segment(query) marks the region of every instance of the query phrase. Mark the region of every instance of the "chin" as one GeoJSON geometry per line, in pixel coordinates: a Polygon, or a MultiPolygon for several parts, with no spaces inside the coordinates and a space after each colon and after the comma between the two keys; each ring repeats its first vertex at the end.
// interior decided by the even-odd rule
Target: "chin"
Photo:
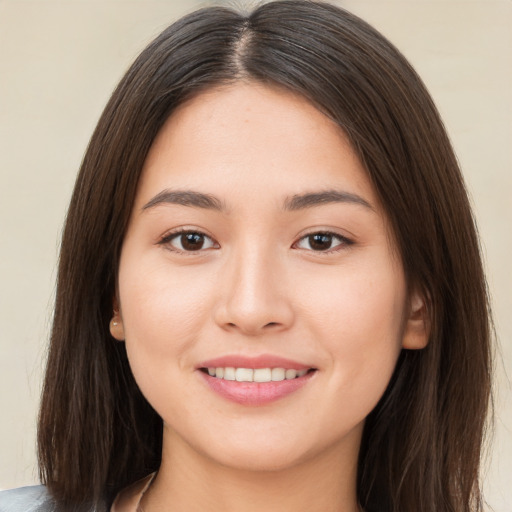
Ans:
{"type": "Polygon", "coordinates": [[[316,459],[329,458],[329,453],[349,453],[358,452],[362,424],[355,428],[340,432],[331,437],[314,433],[314,428],[308,433],[297,428],[294,432],[283,430],[273,433],[268,429],[262,429],[258,432],[253,431],[245,435],[234,435],[233,430],[231,436],[225,435],[196,444],[190,439],[188,443],[195,451],[208,459],[212,463],[227,468],[245,472],[275,472],[291,470],[299,467],[305,463],[310,463],[316,459]]]}
{"type": "Polygon", "coordinates": [[[216,461],[224,467],[244,472],[276,472],[289,470],[300,465],[312,456],[304,451],[305,446],[298,446],[294,448],[278,449],[275,447],[264,448],[254,445],[243,450],[237,449],[229,450],[229,447],[225,447],[222,454],[215,454],[216,461]]]}

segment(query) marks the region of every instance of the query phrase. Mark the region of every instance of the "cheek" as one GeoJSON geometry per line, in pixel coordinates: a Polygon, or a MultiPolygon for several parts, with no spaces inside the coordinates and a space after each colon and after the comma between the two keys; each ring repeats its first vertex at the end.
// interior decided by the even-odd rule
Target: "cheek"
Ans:
{"type": "Polygon", "coordinates": [[[140,387],[151,394],[151,389],[166,388],[161,382],[175,377],[180,369],[191,364],[186,358],[190,348],[199,336],[209,308],[201,305],[206,303],[211,293],[208,282],[193,280],[188,269],[171,271],[171,267],[151,257],[144,256],[132,258],[128,256],[121,260],[119,276],[119,292],[126,347],[131,368],[140,387]]]}
{"type": "Polygon", "coordinates": [[[137,258],[130,258],[122,259],[119,276],[119,293],[124,325],[127,337],[135,335],[138,339],[142,336],[147,337],[149,341],[154,337],[150,334],[161,334],[166,337],[165,332],[172,331],[187,332],[194,327],[202,310],[201,305],[207,302],[210,295],[211,282],[198,278],[191,267],[182,269],[171,266],[159,255],[150,255],[137,258]]]}
{"type": "Polygon", "coordinates": [[[381,262],[377,258],[372,265],[357,267],[345,267],[343,271],[335,270],[332,275],[325,275],[321,282],[317,282],[301,293],[309,299],[303,302],[302,307],[310,328],[314,331],[312,337],[326,351],[328,359],[325,363],[333,369],[332,375],[336,382],[336,387],[342,391],[347,401],[367,399],[374,404],[385,389],[390,379],[400,352],[403,332],[403,315],[406,299],[404,274],[387,259],[381,262]]]}
{"type": "Polygon", "coordinates": [[[318,320],[317,325],[325,330],[329,340],[338,345],[340,340],[344,340],[348,345],[351,339],[358,339],[358,345],[377,342],[394,334],[396,339],[401,333],[405,300],[405,282],[401,272],[388,264],[375,265],[372,266],[347,266],[343,269],[335,268],[328,272],[316,275],[314,280],[304,282],[302,291],[296,293],[303,297],[302,308],[309,316],[311,321],[318,320]],[[382,271],[379,266],[385,267],[382,271]]]}

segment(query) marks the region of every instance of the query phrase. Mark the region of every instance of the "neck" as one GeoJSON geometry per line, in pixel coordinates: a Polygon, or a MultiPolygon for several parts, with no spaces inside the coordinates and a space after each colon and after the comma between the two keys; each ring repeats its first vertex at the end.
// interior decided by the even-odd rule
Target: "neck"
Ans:
{"type": "Polygon", "coordinates": [[[166,432],[161,466],[157,476],[144,500],[143,508],[145,512],[167,511],[172,506],[173,512],[216,512],[220,510],[227,512],[260,512],[264,510],[268,512],[358,512],[356,493],[357,451],[353,449],[360,443],[347,443],[347,450],[344,446],[328,447],[321,455],[281,468],[261,470],[224,466],[196,451],[174,434],[166,432]]]}

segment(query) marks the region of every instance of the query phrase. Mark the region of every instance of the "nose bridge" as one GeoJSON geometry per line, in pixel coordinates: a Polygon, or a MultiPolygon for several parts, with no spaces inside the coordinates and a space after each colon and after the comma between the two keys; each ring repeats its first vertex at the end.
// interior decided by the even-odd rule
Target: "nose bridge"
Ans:
{"type": "Polygon", "coordinates": [[[283,328],[289,325],[293,316],[284,281],[284,265],[272,245],[262,241],[247,240],[233,251],[230,258],[225,262],[225,291],[223,295],[219,319],[224,327],[236,328],[247,334],[258,334],[263,330],[283,328]]]}

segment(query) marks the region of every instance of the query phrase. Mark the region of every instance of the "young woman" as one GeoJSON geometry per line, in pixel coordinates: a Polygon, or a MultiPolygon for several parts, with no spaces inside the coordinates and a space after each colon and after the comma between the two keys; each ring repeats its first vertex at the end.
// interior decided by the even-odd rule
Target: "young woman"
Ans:
{"type": "Polygon", "coordinates": [[[191,511],[270,511],[375,512],[480,511],[479,460],[490,390],[490,317],[477,236],[462,177],[438,113],[419,78],[398,51],[370,26],[347,12],[325,3],[287,0],[263,4],[247,16],[222,7],[202,9],[174,23],[143,51],[117,87],[95,130],[78,176],[63,235],[54,322],[39,424],[39,458],[43,487],[4,494],[1,510],[25,510],[31,501],[36,510],[191,511]]]}

